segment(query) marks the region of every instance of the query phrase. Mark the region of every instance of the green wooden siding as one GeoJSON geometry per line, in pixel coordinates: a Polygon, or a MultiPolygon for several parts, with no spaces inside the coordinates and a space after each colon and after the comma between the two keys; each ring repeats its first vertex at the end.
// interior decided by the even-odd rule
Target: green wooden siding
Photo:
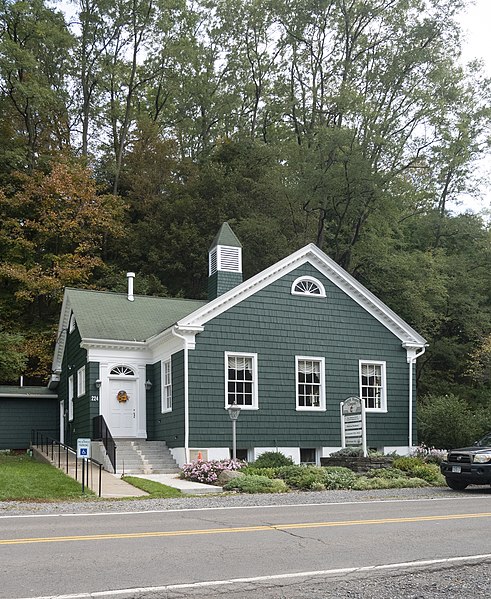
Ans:
{"type": "Polygon", "coordinates": [[[171,356],[172,382],[172,412],[161,413],[161,398],[162,394],[161,381],[161,363],[159,362],[148,367],[147,372],[152,382],[152,397],[147,400],[147,436],[149,440],[164,439],[169,447],[182,447],[184,443],[184,418],[185,414],[184,405],[184,352],[180,351],[171,356]]]}
{"type": "Polygon", "coordinates": [[[24,449],[29,447],[32,428],[50,437],[57,439],[59,435],[59,400],[52,398],[31,398],[13,397],[11,398],[0,398],[0,449],[24,449]]]}
{"type": "MultiPolygon", "coordinates": [[[[80,347],[81,339],[77,326],[72,333],[67,333],[68,337],[66,342],[62,365],[62,372],[58,389],[59,398],[63,399],[67,416],[65,422],[65,443],[75,448],[78,437],[91,437],[91,412],[98,407],[98,403],[94,402],[94,407],[90,407],[90,387],[91,379],[94,375],[95,367],[89,367],[87,363],[87,352],[80,347]],[[73,419],[70,423],[68,419],[68,378],[73,374],[74,386],[73,419]],[[86,393],[82,396],[78,398],[77,381],[77,372],[82,366],[86,366],[85,379],[86,393]]],[[[97,377],[95,375],[94,382],[97,377]]]]}
{"type": "Polygon", "coordinates": [[[259,411],[242,410],[237,426],[237,445],[242,448],[257,446],[299,446],[303,447],[336,446],[341,445],[339,405],[347,396],[359,394],[359,359],[386,361],[388,413],[367,414],[368,443],[370,447],[385,445],[408,445],[408,367],[401,341],[354,301],[310,265],[305,264],[206,324],[205,330],[196,337],[196,349],[189,351],[190,402],[190,446],[231,446],[231,424],[225,407],[224,351],[258,353],[259,411]],[[295,377],[295,359],[296,355],[325,357],[326,389],[326,412],[296,412],[295,377]],[[317,277],[326,287],[327,298],[292,296],[290,292],[292,282],[303,274],[317,277]]]}

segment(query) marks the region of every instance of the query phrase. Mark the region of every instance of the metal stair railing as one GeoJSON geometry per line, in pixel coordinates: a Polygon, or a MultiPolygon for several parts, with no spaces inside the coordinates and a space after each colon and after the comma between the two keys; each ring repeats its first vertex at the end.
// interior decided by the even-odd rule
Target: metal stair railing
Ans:
{"type": "Polygon", "coordinates": [[[102,487],[102,464],[92,458],[78,458],[75,450],[53,438],[46,435],[37,430],[31,429],[31,447],[36,447],[37,450],[48,457],[53,465],[57,466],[59,470],[63,469],[68,476],[71,468],[72,467],[75,480],[79,481],[79,472],[82,486],[82,492],[85,492],[85,487],[89,487],[89,472],[90,478],[93,482],[93,472],[94,466],[98,471],[98,496],[101,497],[102,487]]]}
{"type": "Polygon", "coordinates": [[[116,444],[102,414],[93,418],[93,430],[94,434],[93,439],[102,441],[114,471],[116,474],[116,444]]]}

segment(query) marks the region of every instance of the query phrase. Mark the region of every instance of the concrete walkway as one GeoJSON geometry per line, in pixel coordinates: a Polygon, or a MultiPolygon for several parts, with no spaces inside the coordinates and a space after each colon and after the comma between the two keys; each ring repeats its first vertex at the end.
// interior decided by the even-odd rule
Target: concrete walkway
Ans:
{"type": "Polygon", "coordinates": [[[178,489],[184,494],[189,494],[193,495],[202,494],[213,494],[220,493],[223,491],[222,487],[206,484],[194,482],[182,479],[176,474],[133,474],[133,476],[150,480],[178,489]]]}
{"type": "MultiPolygon", "coordinates": [[[[193,482],[180,479],[177,474],[132,474],[131,476],[154,481],[180,490],[184,494],[192,495],[205,494],[214,494],[222,492],[222,488],[217,486],[193,482]]],[[[122,480],[119,475],[113,474],[101,469],[101,498],[108,498],[144,497],[149,494],[137,488],[122,480]]],[[[63,451],[59,456],[56,450],[51,457],[50,451],[47,455],[37,447],[32,446],[33,455],[38,461],[47,462],[63,471],[69,476],[80,482],[82,474],[80,460],[76,467],[74,456],[68,455],[68,469],[66,463],[67,452],[63,451]]],[[[87,486],[97,495],[99,494],[99,469],[95,467],[90,467],[87,486]]]]}

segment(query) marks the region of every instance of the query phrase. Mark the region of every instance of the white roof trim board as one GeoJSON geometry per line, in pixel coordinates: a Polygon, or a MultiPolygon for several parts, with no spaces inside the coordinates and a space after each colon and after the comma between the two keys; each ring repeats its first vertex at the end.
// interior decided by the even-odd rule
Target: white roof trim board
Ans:
{"type": "Polygon", "coordinates": [[[305,263],[310,263],[333,283],[374,317],[404,343],[417,347],[425,347],[427,341],[386,305],[316,246],[310,244],[301,249],[247,280],[177,322],[178,329],[193,326],[201,326],[252,295],[305,263]]]}

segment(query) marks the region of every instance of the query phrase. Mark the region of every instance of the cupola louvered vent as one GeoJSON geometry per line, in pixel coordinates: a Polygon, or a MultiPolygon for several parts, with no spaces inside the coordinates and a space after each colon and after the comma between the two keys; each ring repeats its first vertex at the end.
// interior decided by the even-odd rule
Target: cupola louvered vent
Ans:
{"type": "Polygon", "coordinates": [[[209,256],[209,274],[210,276],[216,273],[217,271],[217,248],[215,247],[210,251],[209,256]]]}
{"type": "Polygon", "coordinates": [[[240,262],[241,252],[240,248],[232,247],[223,247],[219,247],[219,264],[218,266],[219,270],[231,272],[241,272],[241,266],[240,262]]]}

